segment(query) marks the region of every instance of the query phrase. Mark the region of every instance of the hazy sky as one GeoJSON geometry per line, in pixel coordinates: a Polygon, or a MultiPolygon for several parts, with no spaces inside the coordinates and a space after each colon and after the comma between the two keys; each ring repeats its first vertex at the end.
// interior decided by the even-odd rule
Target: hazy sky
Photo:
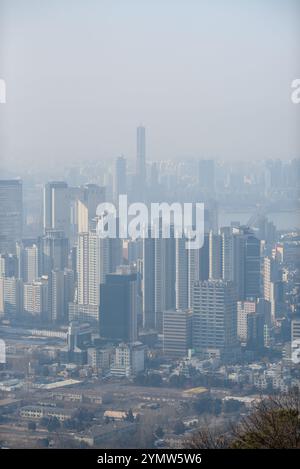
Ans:
{"type": "Polygon", "coordinates": [[[96,158],[113,158],[122,152],[129,158],[135,156],[135,127],[142,122],[147,128],[147,159],[198,157],[238,158],[300,157],[300,105],[291,104],[291,80],[300,77],[300,1],[280,0],[68,0],[0,0],[0,76],[7,82],[7,105],[0,105],[0,159],[9,165],[54,162],[66,165],[96,158]]]}

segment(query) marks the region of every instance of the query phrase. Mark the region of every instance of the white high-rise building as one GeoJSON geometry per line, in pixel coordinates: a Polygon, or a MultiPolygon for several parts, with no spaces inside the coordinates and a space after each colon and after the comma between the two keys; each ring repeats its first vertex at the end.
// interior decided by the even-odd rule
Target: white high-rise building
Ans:
{"type": "Polygon", "coordinates": [[[14,277],[0,277],[0,315],[4,315],[9,317],[15,317],[23,313],[23,281],[14,277]]]}
{"type": "Polygon", "coordinates": [[[44,188],[43,209],[43,219],[44,233],[48,229],[59,230],[64,231],[66,237],[68,237],[70,233],[70,198],[67,183],[62,181],[46,183],[44,188]]]}
{"type": "Polygon", "coordinates": [[[207,280],[209,281],[196,282],[194,286],[193,325],[193,347],[200,351],[218,350],[221,351],[229,350],[237,344],[237,306],[235,288],[233,282],[220,280],[207,280]]]}
{"type": "Polygon", "coordinates": [[[23,282],[30,283],[39,277],[39,256],[38,249],[37,245],[33,244],[32,246],[23,247],[22,244],[17,243],[17,248],[16,246],[18,261],[18,269],[19,277],[23,279],[23,282]]]}
{"type": "Polygon", "coordinates": [[[77,258],[77,272],[78,294],[78,304],[83,305],[100,305],[100,284],[105,282],[105,277],[110,271],[110,238],[102,239],[95,233],[89,232],[91,233],[82,233],[78,235],[77,258]]]}
{"type": "Polygon", "coordinates": [[[45,279],[38,279],[32,282],[24,284],[24,313],[37,317],[42,320],[47,319],[48,315],[48,281],[45,279]]]}
{"type": "Polygon", "coordinates": [[[237,301],[237,331],[238,337],[241,341],[246,343],[249,337],[249,317],[256,313],[257,305],[256,300],[251,300],[253,301],[247,300],[249,301],[237,301]]]}

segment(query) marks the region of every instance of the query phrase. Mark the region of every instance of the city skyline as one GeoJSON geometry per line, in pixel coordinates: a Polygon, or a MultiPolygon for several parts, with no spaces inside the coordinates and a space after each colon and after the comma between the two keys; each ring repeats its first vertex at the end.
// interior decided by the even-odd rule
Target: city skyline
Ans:
{"type": "Polygon", "coordinates": [[[291,102],[292,82],[300,76],[298,63],[299,49],[297,22],[299,3],[294,0],[273,3],[269,0],[252,2],[250,9],[246,3],[216,1],[215,6],[209,2],[151,2],[151,5],[133,0],[125,2],[90,1],[88,9],[78,0],[72,3],[72,9],[68,11],[64,2],[48,2],[46,16],[35,0],[27,2],[1,0],[0,4],[1,18],[0,76],[7,82],[7,103],[0,108],[1,166],[10,170],[13,165],[42,167],[53,163],[76,164],[88,159],[92,161],[110,159],[121,153],[132,159],[135,154],[134,128],[142,121],[148,130],[147,155],[149,160],[195,158],[199,157],[231,159],[294,158],[299,152],[299,107],[291,102]]]}

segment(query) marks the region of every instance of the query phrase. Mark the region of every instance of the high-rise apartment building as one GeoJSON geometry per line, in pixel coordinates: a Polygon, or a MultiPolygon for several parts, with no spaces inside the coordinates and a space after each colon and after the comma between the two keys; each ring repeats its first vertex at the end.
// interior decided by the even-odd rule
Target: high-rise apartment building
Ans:
{"type": "Polygon", "coordinates": [[[23,280],[13,277],[0,277],[0,315],[4,315],[8,317],[16,317],[23,313],[23,280]]]}
{"type": "Polygon", "coordinates": [[[46,321],[48,318],[48,280],[44,278],[40,278],[29,283],[24,283],[24,313],[33,317],[35,317],[42,321],[46,321]]]}
{"type": "Polygon", "coordinates": [[[221,280],[209,280],[195,283],[194,290],[193,317],[193,348],[203,352],[208,352],[211,350],[216,350],[220,352],[229,350],[237,344],[237,309],[235,288],[233,282],[221,280]]]}

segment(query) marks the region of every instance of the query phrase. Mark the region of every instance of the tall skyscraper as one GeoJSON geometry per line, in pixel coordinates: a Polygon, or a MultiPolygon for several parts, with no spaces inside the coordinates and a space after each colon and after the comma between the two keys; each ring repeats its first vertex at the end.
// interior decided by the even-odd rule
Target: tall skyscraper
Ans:
{"type": "Polygon", "coordinates": [[[136,274],[132,273],[117,273],[106,275],[105,283],[102,283],[100,289],[100,335],[106,338],[128,342],[135,342],[137,339],[137,295],[136,274]]]}
{"type": "Polygon", "coordinates": [[[222,240],[221,235],[215,234],[210,230],[209,237],[209,279],[218,279],[222,278],[222,240]]]}
{"type": "Polygon", "coordinates": [[[89,232],[91,233],[81,233],[78,238],[77,255],[77,266],[78,300],[78,304],[85,305],[94,305],[99,306],[100,302],[100,284],[104,283],[106,274],[111,273],[110,260],[110,239],[102,239],[95,233],[89,232]]]}
{"type": "Polygon", "coordinates": [[[68,246],[69,248],[68,238],[65,237],[64,231],[52,230],[46,230],[46,234],[40,239],[39,258],[40,256],[40,275],[50,275],[52,270],[64,270],[64,268],[68,266],[68,246]]]}
{"type": "Polygon", "coordinates": [[[256,298],[260,297],[261,283],[261,270],[260,247],[260,240],[255,237],[251,230],[244,229],[245,244],[245,298],[249,298],[253,297],[256,298]]]}
{"type": "Polygon", "coordinates": [[[147,329],[151,329],[155,328],[155,240],[148,236],[146,239],[146,237],[142,239],[143,247],[143,256],[142,254],[143,262],[142,284],[143,300],[143,327],[147,329]]]}
{"type": "Polygon", "coordinates": [[[254,236],[253,232],[247,227],[224,227],[220,229],[221,243],[221,277],[225,280],[233,281],[236,289],[238,299],[243,300],[250,298],[256,298],[260,297],[260,284],[261,280],[260,265],[260,240],[254,236]]]}
{"type": "Polygon", "coordinates": [[[46,184],[44,188],[43,209],[43,220],[44,232],[49,229],[64,231],[66,237],[68,237],[70,233],[70,197],[68,191],[68,186],[66,182],[60,181],[54,181],[46,184]]]}
{"type": "Polygon", "coordinates": [[[22,181],[18,180],[0,180],[0,253],[15,253],[16,246],[16,242],[22,240],[22,225],[23,221],[22,219],[23,215],[22,198],[22,181]]]}
{"type": "Polygon", "coordinates": [[[197,350],[201,352],[221,354],[228,351],[237,344],[237,306],[235,288],[233,282],[221,280],[209,280],[195,283],[194,290],[193,319],[193,347],[197,350]]]}
{"type": "MultiPolygon", "coordinates": [[[[186,241],[185,237],[180,238],[176,238],[175,242],[176,248],[175,258],[176,264],[175,271],[175,293],[176,301],[175,305],[177,310],[185,309],[188,307],[189,299],[189,254],[191,255],[192,250],[187,250],[185,245],[186,241]]],[[[191,257],[191,261],[195,259],[194,257],[191,257]]]]}
{"type": "Polygon", "coordinates": [[[176,263],[175,250],[175,239],[171,232],[170,238],[162,238],[161,234],[160,237],[155,239],[155,254],[154,273],[155,277],[154,281],[155,287],[155,320],[157,330],[162,330],[162,317],[163,311],[171,309],[175,307],[176,298],[175,297],[175,280],[176,276],[175,267],[176,263]]]}
{"type": "Polygon", "coordinates": [[[49,277],[49,320],[53,323],[61,323],[66,322],[68,312],[65,308],[65,286],[64,271],[52,270],[49,277]]]}

